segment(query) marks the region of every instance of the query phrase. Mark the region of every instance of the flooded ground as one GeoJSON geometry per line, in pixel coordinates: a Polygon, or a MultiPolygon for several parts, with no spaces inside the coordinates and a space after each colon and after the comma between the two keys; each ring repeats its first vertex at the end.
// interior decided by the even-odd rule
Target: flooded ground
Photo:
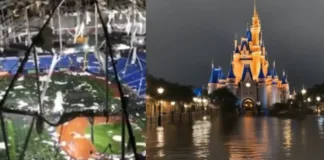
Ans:
{"type": "Polygon", "coordinates": [[[174,123],[166,122],[162,127],[157,129],[155,125],[149,124],[147,127],[147,158],[151,160],[170,159],[183,159],[187,160],[191,159],[232,160],[246,160],[250,159],[257,160],[303,160],[307,159],[316,160],[322,160],[324,156],[324,129],[323,124],[324,120],[324,116],[309,116],[305,119],[301,120],[282,119],[270,117],[262,117],[244,116],[235,120],[231,119],[224,119],[217,115],[207,116],[206,115],[199,118],[195,118],[191,121],[185,121],[174,123]]]}

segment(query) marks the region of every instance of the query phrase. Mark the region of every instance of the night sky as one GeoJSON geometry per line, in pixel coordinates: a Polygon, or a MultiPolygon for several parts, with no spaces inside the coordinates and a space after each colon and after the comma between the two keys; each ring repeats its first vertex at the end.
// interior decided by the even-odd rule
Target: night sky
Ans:
{"type": "MultiPolygon", "coordinates": [[[[148,29],[147,33],[148,68],[149,72],[156,76],[161,77],[173,82],[198,86],[205,85],[208,81],[210,74],[211,61],[214,61],[215,66],[221,66],[227,73],[234,48],[234,41],[235,33],[240,37],[244,35],[247,22],[251,25],[253,10],[253,0],[152,0],[147,3],[148,20],[147,25],[148,29]]],[[[288,79],[291,88],[295,88],[299,90],[304,83],[306,88],[311,86],[316,83],[320,83],[324,82],[323,64],[324,56],[324,0],[257,0],[257,8],[260,18],[266,47],[271,65],[275,59],[277,71],[281,77],[283,68],[288,72],[288,79]]]]}

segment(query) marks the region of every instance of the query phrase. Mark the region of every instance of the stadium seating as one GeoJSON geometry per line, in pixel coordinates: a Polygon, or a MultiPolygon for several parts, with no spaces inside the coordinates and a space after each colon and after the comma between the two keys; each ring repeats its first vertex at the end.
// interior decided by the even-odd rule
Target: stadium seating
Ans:
{"type": "MultiPolygon", "coordinates": [[[[140,94],[138,96],[143,98],[145,97],[146,87],[145,77],[146,75],[145,71],[146,65],[146,53],[139,53],[137,54],[139,61],[138,60],[133,64],[131,64],[131,56],[127,57],[122,57],[117,60],[116,66],[120,80],[134,89],[135,92],[140,94]],[[126,59],[129,58],[129,60],[126,59]]],[[[83,64],[83,60],[78,62],[78,56],[81,60],[84,56],[83,53],[77,53],[73,54],[61,56],[59,62],[55,65],[55,70],[59,70],[63,68],[69,68],[74,70],[78,68],[82,68],[83,64]]],[[[87,56],[88,65],[87,68],[87,72],[97,75],[105,76],[103,73],[98,61],[94,53],[88,53],[87,56]]],[[[2,70],[9,71],[10,74],[15,74],[17,70],[18,66],[15,66],[19,58],[13,57],[9,58],[4,58],[0,59],[0,63],[2,67],[2,70]]],[[[52,62],[52,56],[48,55],[44,56],[40,55],[39,58],[39,67],[40,71],[45,71],[49,69],[52,62]]],[[[24,73],[33,72],[35,67],[33,61],[26,63],[24,67],[24,73]]],[[[109,66],[108,70],[112,76],[112,67],[111,60],[108,65],[109,66]]]]}

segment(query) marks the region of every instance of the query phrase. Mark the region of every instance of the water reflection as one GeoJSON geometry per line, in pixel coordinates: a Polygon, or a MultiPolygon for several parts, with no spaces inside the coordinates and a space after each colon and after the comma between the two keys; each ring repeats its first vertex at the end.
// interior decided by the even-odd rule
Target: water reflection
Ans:
{"type": "Polygon", "coordinates": [[[289,119],[290,120],[285,120],[283,123],[283,139],[282,148],[283,148],[285,153],[287,157],[290,157],[290,150],[292,146],[292,135],[291,124],[291,120],[289,119]]]}
{"type": "Polygon", "coordinates": [[[256,119],[253,117],[245,117],[239,125],[242,125],[241,129],[243,134],[238,134],[232,135],[226,144],[228,148],[229,155],[229,159],[231,160],[248,159],[262,159],[262,157],[267,157],[266,152],[267,154],[268,148],[268,140],[266,139],[269,139],[267,131],[268,127],[268,123],[262,122],[265,120],[261,119],[256,119]]]}
{"type": "Polygon", "coordinates": [[[324,118],[323,117],[319,117],[317,121],[318,121],[318,125],[320,138],[324,139],[322,138],[324,138],[324,133],[323,126],[324,118]]]}
{"type": "Polygon", "coordinates": [[[193,127],[192,126],[193,131],[192,135],[193,141],[193,143],[196,148],[196,153],[195,151],[196,156],[196,159],[207,158],[209,154],[208,147],[211,125],[210,121],[208,121],[206,115],[205,117],[204,115],[203,120],[199,120],[195,121],[193,127]]]}
{"type": "Polygon", "coordinates": [[[148,127],[147,136],[147,158],[151,160],[170,159],[184,159],[237,160],[260,160],[302,160],[306,159],[315,160],[322,160],[324,156],[322,149],[324,145],[324,117],[316,117],[310,116],[303,120],[298,120],[282,119],[266,117],[241,117],[237,119],[225,119],[218,116],[212,117],[203,117],[192,122],[184,122],[173,124],[165,124],[162,129],[156,129],[156,127],[148,127]]]}
{"type": "MultiPolygon", "coordinates": [[[[164,132],[163,127],[158,127],[157,130],[157,142],[156,147],[163,147],[164,145],[164,132]]],[[[159,150],[158,155],[158,157],[163,157],[164,155],[164,150],[159,150]]]]}

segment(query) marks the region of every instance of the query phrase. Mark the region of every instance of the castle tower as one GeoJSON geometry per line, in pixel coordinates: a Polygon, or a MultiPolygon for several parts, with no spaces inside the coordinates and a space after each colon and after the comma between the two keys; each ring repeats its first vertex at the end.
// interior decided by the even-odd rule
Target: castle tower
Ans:
{"type": "Polygon", "coordinates": [[[230,66],[227,78],[227,86],[231,92],[235,95],[237,94],[237,86],[234,84],[236,84],[235,79],[236,81],[236,78],[233,71],[232,65],[230,65],[230,66]]]}
{"type": "Polygon", "coordinates": [[[274,80],[278,81],[278,77],[275,66],[275,60],[273,63],[272,77],[272,79],[276,79],[274,80]]]}
{"type": "Polygon", "coordinates": [[[252,106],[248,103],[253,103],[254,105],[259,102],[262,107],[265,108],[273,104],[278,102],[282,99],[287,99],[289,96],[289,85],[287,79],[287,74],[285,73],[283,77],[278,78],[277,72],[275,66],[275,61],[271,67],[267,57],[267,53],[261,28],[261,22],[256,7],[256,3],[254,3],[254,7],[252,19],[252,24],[247,26],[243,37],[239,38],[235,37],[233,49],[233,56],[226,80],[221,68],[212,68],[210,79],[208,85],[208,94],[221,87],[226,87],[236,95],[244,106],[252,106]],[[281,91],[285,92],[283,95],[281,91]]]}
{"type": "Polygon", "coordinates": [[[266,109],[267,107],[267,93],[266,78],[263,72],[262,64],[261,66],[260,64],[260,69],[258,79],[258,99],[259,97],[258,101],[259,101],[262,108],[262,109],[266,109]]]}
{"type": "Polygon", "coordinates": [[[219,89],[220,88],[226,87],[226,77],[220,69],[219,85],[219,89]]]}
{"type": "Polygon", "coordinates": [[[275,61],[273,64],[272,76],[271,89],[271,99],[272,97],[271,105],[275,104],[276,102],[277,104],[277,98],[278,94],[277,96],[278,86],[278,78],[275,67],[275,61]]]}
{"type": "Polygon", "coordinates": [[[285,103],[285,101],[286,103],[289,97],[289,87],[285,72],[284,70],[283,73],[281,81],[281,95],[282,93],[281,97],[281,101],[285,103]]]}
{"type": "Polygon", "coordinates": [[[252,42],[253,48],[252,46],[253,51],[259,51],[260,49],[260,36],[261,26],[259,16],[257,12],[256,6],[256,2],[254,0],[254,11],[252,21],[252,26],[251,30],[252,36],[252,42]]]}
{"type": "Polygon", "coordinates": [[[218,81],[218,77],[219,73],[218,72],[214,67],[214,65],[212,61],[211,74],[208,84],[208,94],[210,94],[217,89],[218,83],[219,83],[218,81]]]}

